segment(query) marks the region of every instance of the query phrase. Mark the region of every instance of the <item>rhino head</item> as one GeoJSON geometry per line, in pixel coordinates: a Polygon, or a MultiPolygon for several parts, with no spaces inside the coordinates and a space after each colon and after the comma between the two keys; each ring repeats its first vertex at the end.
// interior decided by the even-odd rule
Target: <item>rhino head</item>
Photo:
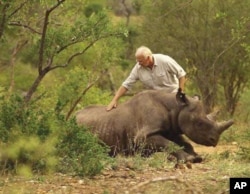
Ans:
{"type": "Polygon", "coordinates": [[[178,116],[178,124],[182,132],[189,138],[196,143],[199,144],[207,146],[216,146],[219,140],[221,134],[231,126],[234,122],[233,120],[224,121],[222,122],[218,122],[213,119],[210,119],[210,115],[209,117],[205,112],[201,101],[199,100],[188,97],[183,93],[179,90],[176,95],[176,98],[178,103],[180,107],[180,110],[178,116]]]}

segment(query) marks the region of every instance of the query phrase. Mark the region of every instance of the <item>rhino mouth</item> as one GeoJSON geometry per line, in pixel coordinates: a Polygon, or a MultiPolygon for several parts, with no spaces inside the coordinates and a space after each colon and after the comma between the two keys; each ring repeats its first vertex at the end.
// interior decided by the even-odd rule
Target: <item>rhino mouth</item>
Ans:
{"type": "Polygon", "coordinates": [[[218,141],[219,140],[212,137],[210,137],[209,140],[210,145],[214,147],[217,145],[218,141]]]}
{"type": "Polygon", "coordinates": [[[195,141],[196,143],[202,145],[212,147],[216,147],[218,143],[218,139],[217,139],[213,137],[209,137],[208,139],[204,140],[199,139],[198,141],[195,141]]]}

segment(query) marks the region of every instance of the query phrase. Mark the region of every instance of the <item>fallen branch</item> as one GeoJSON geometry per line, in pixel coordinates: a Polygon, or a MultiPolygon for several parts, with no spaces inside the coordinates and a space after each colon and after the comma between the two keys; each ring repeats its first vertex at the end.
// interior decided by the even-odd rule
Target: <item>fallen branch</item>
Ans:
{"type": "Polygon", "coordinates": [[[133,192],[131,193],[135,193],[132,191],[139,189],[141,187],[151,183],[167,181],[175,181],[177,183],[184,185],[186,187],[185,192],[185,193],[196,194],[202,194],[203,192],[199,189],[195,187],[194,186],[189,184],[185,181],[184,180],[180,180],[180,179],[174,176],[171,176],[167,177],[159,177],[151,179],[152,180],[145,181],[131,188],[129,192],[127,193],[133,192]]]}
{"type": "Polygon", "coordinates": [[[188,187],[188,185],[183,181],[179,179],[174,176],[169,176],[171,177],[159,177],[151,179],[152,180],[145,181],[135,186],[130,189],[130,192],[134,190],[136,190],[141,187],[151,183],[165,181],[175,181],[179,183],[181,183],[188,187]]]}

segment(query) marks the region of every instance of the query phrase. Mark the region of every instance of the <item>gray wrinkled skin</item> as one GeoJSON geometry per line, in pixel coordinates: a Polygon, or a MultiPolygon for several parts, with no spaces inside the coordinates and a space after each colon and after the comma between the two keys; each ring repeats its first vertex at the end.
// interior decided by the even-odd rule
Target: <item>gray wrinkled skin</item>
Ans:
{"type": "Polygon", "coordinates": [[[110,155],[114,156],[118,153],[133,154],[140,149],[142,155],[147,156],[158,151],[164,151],[168,147],[170,140],[184,148],[172,154],[176,157],[178,161],[201,162],[202,160],[194,150],[191,144],[182,136],[184,135],[197,144],[208,146],[216,146],[219,140],[220,134],[227,129],[233,124],[232,120],[222,122],[218,123],[205,114],[201,101],[186,96],[180,92],[172,94],[170,94],[163,90],[149,90],[139,93],[126,102],[121,104],[116,108],[108,112],[106,110],[106,106],[100,106],[96,105],[87,107],[76,113],[76,120],[79,125],[84,125],[90,127],[95,134],[105,143],[111,148],[110,155]]]}

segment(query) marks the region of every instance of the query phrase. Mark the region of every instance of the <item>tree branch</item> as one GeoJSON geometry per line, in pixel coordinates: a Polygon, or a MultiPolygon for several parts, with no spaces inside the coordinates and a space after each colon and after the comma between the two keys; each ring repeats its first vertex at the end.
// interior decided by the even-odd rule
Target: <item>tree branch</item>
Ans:
{"type": "Polygon", "coordinates": [[[2,13],[2,19],[0,25],[0,38],[3,36],[5,23],[6,21],[6,11],[9,5],[8,3],[4,5],[1,11],[2,13]]]}
{"type": "Polygon", "coordinates": [[[167,16],[173,12],[177,12],[175,11],[183,9],[191,4],[193,0],[190,0],[190,1],[183,3],[182,3],[178,6],[175,8],[169,11],[163,15],[155,19],[158,20],[159,19],[167,16]]]}
{"type": "Polygon", "coordinates": [[[108,37],[120,35],[120,33],[114,34],[113,33],[106,35],[102,36],[91,42],[85,47],[82,51],[75,53],[68,58],[67,62],[61,65],[56,65],[52,67],[50,67],[50,71],[51,70],[58,68],[64,68],[68,66],[74,58],[85,53],[86,51],[98,41],[102,39],[108,38],[108,37]]]}
{"type": "Polygon", "coordinates": [[[126,16],[126,26],[130,25],[129,24],[130,19],[131,11],[127,5],[125,1],[127,0],[121,0],[121,2],[124,8],[125,8],[126,16]]]}
{"type": "Polygon", "coordinates": [[[23,24],[18,21],[12,21],[8,23],[8,25],[15,26],[17,26],[29,29],[30,31],[37,34],[42,35],[42,33],[36,30],[25,24],[23,24]]]}
{"type": "Polygon", "coordinates": [[[21,10],[24,5],[29,1],[27,0],[25,1],[24,2],[20,4],[21,5],[17,7],[8,17],[8,19],[12,17],[14,15],[20,10],[21,10]]]}
{"type": "Polygon", "coordinates": [[[100,79],[103,74],[102,75],[97,78],[97,79],[90,83],[88,85],[82,92],[81,94],[76,100],[73,104],[68,113],[67,112],[66,121],[67,121],[71,115],[77,105],[81,100],[82,98],[87,92],[91,87],[93,87],[96,82],[100,79]]]}
{"type": "Polygon", "coordinates": [[[38,70],[39,74],[43,73],[42,72],[43,59],[44,55],[43,57],[44,52],[45,40],[47,29],[49,22],[49,17],[50,13],[54,10],[61,4],[66,0],[58,0],[56,5],[52,6],[50,9],[46,10],[45,15],[43,27],[41,39],[41,42],[39,52],[38,70]]]}
{"type": "Polygon", "coordinates": [[[138,189],[139,188],[148,184],[156,182],[169,181],[177,181],[175,182],[186,184],[184,185],[189,186],[183,181],[182,181],[174,176],[169,176],[171,177],[161,177],[153,178],[153,179],[142,182],[135,186],[130,189],[130,193],[131,192],[138,189]]]}
{"type": "Polygon", "coordinates": [[[17,43],[17,44],[13,50],[11,57],[11,63],[10,61],[11,69],[11,77],[10,75],[11,79],[10,86],[8,90],[9,93],[11,93],[14,87],[14,76],[15,64],[16,56],[21,49],[28,43],[28,40],[26,40],[22,42],[21,41],[17,43]]]}
{"type": "MultiPolygon", "coordinates": [[[[89,34],[86,34],[82,36],[81,36],[80,40],[77,40],[77,38],[71,42],[61,47],[59,47],[61,48],[57,50],[57,53],[60,53],[61,52],[72,45],[83,42],[85,40],[92,35],[90,34],[92,33],[87,33],[89,34]]],[[[100,22],[105,18],[102,18],[96,22],[93,26],[92,29],[98,28],[97,27],[99,23],[100,25],[100,22]]]]}
{"type": "Polygon", "coordinates": [[[243,39],[240,38],[236,40],[234,40],[227,46],[229,47],[227,47],[218,54],[215,59],[212,65],[213,68],[213,70],[216,63],[223,54],[225,53],[237,43],[243,39]]]}

